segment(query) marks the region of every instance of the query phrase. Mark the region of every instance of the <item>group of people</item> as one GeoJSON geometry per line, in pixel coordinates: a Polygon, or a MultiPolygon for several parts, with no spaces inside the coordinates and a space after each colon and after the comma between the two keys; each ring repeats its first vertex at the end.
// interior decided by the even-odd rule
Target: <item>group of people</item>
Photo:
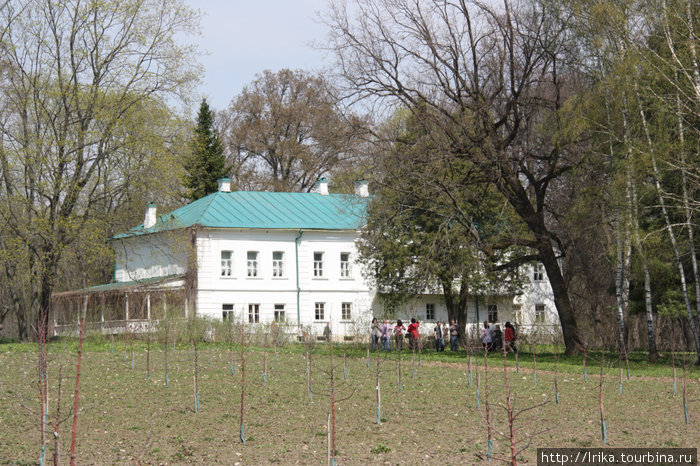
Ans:
{"type": "Polygon", "coordinates": [[[484,346],[487,351],[499,351],[504,350],[508,352],[517,352],[515,345],[516,336],[514,326],[509,322],[505,322],[505,331],[502,332],[499,324],[489,325],[488,321],[483,321],[483,327],[480,334],[480,338],[484,346]]]}
{"type": "MultiPolygon", "coordinates": [[[[381,348],[381,350],[391,351],[391,340],[393,335],[395,342],[395,348],[399,351],[403,349],[404,340],[408,339],[408,346],[410,350],[418,350],[420,338],[419,331],[420,322],[416,318],[412,318],[407,328],[399,318],[395,323],[384,320],[380,324],[377,317],[373,317],[370,330],[372,351],[381,348]]],[[[515,345],[516,335],[514,326],[509,322],[505,322],[505,330],[501,331],[499,324],[490,325],[487,321],[483,321],[483,328],[480,333],[480,339],[487,351],[497,351],[518,352],[515,345]]],[[[438,321],[433,330],[436,351],[441,352],[445,350],[445,338],[449,335],[451,351],[455,352],[459,350],[459,341],[462,333],[458,324],[452,319],[449,326],[444,322],[438,321]]]]}
{"type": "Polygon", "coordinates": [[[450,340],[450,350],[456,352],[459,348],[459,339],[461,335],[460,328],[452,318],[449,328],[445,322],[438,321],[434,329],[434,335],[435,339],[436,351],[440,352],[445,350],[444,337],[449,334],[450,340]]]}
{"type": "MultiPolygon", "coordinates": [[[[391,337],[394,336],[395,344],[396,349],[400,351],[403,347],[404,340],[408,339],[408,345],[410,350],[417,350],[420,338],[419,329],[420,323],[417,319],[412,318],[407,328],[399,318],[394,324],[385,320],[380,324],[377,318],[373,318],[370,331],[372,340],[372,349],[375,350],[381,346],[382,350],[391,351],[391,337]]],[[[459,327],[453,318],[448,328],[447,323],[438,321],[433,331],[435,339],[436,351],[440,352],[445,350],[444,338],[449,334],[451,351],[458,351],[461,332],[459,327]]]]}
{"type": "Polygon", "coordinates": [[[390,323],[385,319],[380,325],[376,317],[372,319],[371,329],[372,349],[377,350],[381,342],[381,350],[391,351],[391,337],[394,336],[396,349],[400,351],[403,349],[404,339],[408,340],[409,349],[417,351],[420,337],[418,329],[420,325],[418,319],[412,318],[410,324],[406,327],[400,319],[394,323],[390,323]]]}

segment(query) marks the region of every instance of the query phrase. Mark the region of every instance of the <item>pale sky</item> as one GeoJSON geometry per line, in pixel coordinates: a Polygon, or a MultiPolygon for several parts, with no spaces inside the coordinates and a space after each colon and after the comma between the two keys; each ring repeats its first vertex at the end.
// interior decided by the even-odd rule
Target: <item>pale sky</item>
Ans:
{"type": "Polygon", "coordinates": [[[323,52],[310,46],[311,41],[323,42],[327,33],[326,26],[318,22],[316,12],[326,10],[328,0],[185,0],[191,7],[202,12],[201,24],[202,36],[188,39],[199,44],[200,49],[209,54],[200,56],[199,61],[204,66],[205,72],[198,90],[199,96],[206,97],[212,108],[221,109],[227,107],[232,99],[263,70],[277,71],[284,68],[318,71],[326,65],[323,52]]]}

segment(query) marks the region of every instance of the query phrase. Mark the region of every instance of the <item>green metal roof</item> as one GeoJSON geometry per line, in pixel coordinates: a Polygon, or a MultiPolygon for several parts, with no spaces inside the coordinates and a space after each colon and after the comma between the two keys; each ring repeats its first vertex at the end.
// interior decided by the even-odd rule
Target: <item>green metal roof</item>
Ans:
{"type": "Polygon", "coordinates": [[[367,207],[370,198],[346,194],[337,194],[266,192],[243,191],[229,192],[217,191],[158,218],[155,226],[144,230],[143,224],[113,238],[117,239],[162,231],[185,228],[195,225],[214,228],[281,229],[355,230],[364,225],[367,207]]]}
{"type": "Polygon", "coordinates": [[[93,286],[87,288],[54,293],[51,295],[55,297],[67,296],[80,294],[102,292],[117,291],[126,289],[162,285],[171,282],[184,279],[184,275],[178,274],[165,276],[153,277],[137,280],[121,282],[116,282],[93,286]]]}

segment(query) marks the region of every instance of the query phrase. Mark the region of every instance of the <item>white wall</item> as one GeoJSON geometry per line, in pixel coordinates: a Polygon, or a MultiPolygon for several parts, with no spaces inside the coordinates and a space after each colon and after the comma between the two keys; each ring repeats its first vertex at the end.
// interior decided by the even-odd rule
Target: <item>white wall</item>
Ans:
{"type": "Polygon", "coordinates": [[[178,232],[164,232],[154,234],[131,237],[113,241],[112,246],[115,251],[116,270],[114,278],[116,282],[126,282],[185,273],[187,268],[187,260],[189,248],[185,235],[178,232]]]}
{"type": "MultiPolygon", "coordinates": [[[[234,314],[240,319],[241,313],[247,318],[249,304],[260,304],[260,323],[269,323],[273,321],[275,304],[284,304],[287,323],[297,324],[297,261],[294,240],[300,235],[298,230],[203,229],[198,232],[197,244],[198,256],[198,288],[197,311],[199,315],[222,318],[222,304],[234,304],[234,314]],[[249,251],[258,251],[258,277],[247,277],[247,255],[249,251]],[[231,276],[221,276],[221,251],[232,251],[233,261],[231,276]],[[284,253],[284,275],[280,277],[273,276],[273,254],[276,250],[284,253]]],[[[312,333],[321,333],[326,322],[330,322],[334,335],[354,334],[360,322],[366,321],[374,297],[360,272],[360,266],[356,263],[355,232],[304,231],[298,242],[299,288],[300,317],[302,325],[311,327],[312,333]],[[350,253],[350,278],[341,277],[340,253],[350,253]],[[314,252],[323,252],[323,277],[314,277],[314,252]],[[352,304],[352,318],[348,321],[341,320],[341,307],[343,302],[352,304]],[[324,303],[324,319],[315,319],[315,303],[324,303]]]]}

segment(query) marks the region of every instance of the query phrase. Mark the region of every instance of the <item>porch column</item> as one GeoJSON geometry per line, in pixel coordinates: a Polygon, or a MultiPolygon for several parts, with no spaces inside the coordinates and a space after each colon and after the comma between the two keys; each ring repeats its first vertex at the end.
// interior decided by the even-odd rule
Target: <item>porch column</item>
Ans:
{"type": "Polygon", "coordinates": [[[148,293],[146,297],[147,299],[147,320],[151,321],[151,308],[150,293],[148,293]]]}
{"type": "Polygon", "coordinates": [[[128,293],[125,293],[125,321],[128,321],[129,319],[129,297],[128,293]]]}

